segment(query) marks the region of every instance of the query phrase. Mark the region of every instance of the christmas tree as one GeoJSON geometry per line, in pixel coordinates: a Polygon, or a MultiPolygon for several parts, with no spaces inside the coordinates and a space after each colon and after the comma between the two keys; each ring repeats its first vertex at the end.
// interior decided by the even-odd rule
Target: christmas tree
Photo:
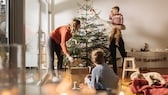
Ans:
{"type": "Polygon", "coordinates": [[[103,23],[100,23],[100,21],[98,21],[99,17],[100,16],[98,16],[100,12],[98,13],[97,14],[93,8],[93,0],[84,0],[84,2],[82,3],[78,3],[79,7],[80,7],[77,13],[80,15],[75,18],[79,19],[81,22],[81,27],[75,35],[74,34],[72,38],[68,43],[68,47],[71,55],[75,58],[81,59],[85,60],[79,65],[84,66],[92,65],[91,64],[91,60],[90,55],[92,50],[96,48],[100,48],[104,49],[106,54],[104,55],[108,56],[105,58],[108,59],[109,55],[107,39],[108,40],[107,34],[106,36],[104,32],[106,30],[103,23]]]}

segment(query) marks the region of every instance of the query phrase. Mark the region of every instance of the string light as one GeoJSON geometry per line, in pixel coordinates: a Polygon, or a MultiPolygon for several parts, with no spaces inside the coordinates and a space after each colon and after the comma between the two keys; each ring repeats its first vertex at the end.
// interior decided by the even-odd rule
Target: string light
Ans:
{"type": "Polygon", "coordinates": [[[66,93],[62,93],[59,95],[69,95],[66,93]]]}
{"type": "Polygon", "coordinates": [[[119,95],[125,95],[123,91],[121,91],[120,90],[119,95]]]}

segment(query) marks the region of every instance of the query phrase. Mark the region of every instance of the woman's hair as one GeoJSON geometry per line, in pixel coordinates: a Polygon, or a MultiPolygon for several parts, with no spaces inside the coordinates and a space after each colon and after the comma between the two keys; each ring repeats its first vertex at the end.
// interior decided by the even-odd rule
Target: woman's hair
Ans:
{"type": "Polygon", "coordinates": [[[103,64],[104,62],[104,51],[102,49],[98,48],[98,49],[93,50],[91,54],[92,62],[98,64],[103,64]]]}
{"type": "Polygon", "coordinates": [[[76,19],[73,19],[71,23],[70,24],[71,32],[73,33],[77,31],[78,30],[77,26],[80,25],[80,20],[76,19]]]}

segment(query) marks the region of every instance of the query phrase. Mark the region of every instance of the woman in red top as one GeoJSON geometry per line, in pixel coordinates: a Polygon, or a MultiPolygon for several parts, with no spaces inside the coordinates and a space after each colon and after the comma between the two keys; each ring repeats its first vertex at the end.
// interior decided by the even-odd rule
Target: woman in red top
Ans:
{"type": "Polygon", "coordinates": [[[53,31],[50,33],[49,44],[49,53],[50,63],[49,67],[53,70],[54,70],[54,53],[55,51],[58,59],[57,67],[57,71],[58,70],[62,69],[63,58],[63,54],[60,52],[64,51],[63,52],[69,60],[71,62],[73,62],[73,58],[70,55],[67,49],[66,42],[67,41],[72,37],[72,34],[76,32],[80,27],[80,21],[76,19],[73,19],[71,23],[67,25],[61,26],[57,28],[53,31]]]}

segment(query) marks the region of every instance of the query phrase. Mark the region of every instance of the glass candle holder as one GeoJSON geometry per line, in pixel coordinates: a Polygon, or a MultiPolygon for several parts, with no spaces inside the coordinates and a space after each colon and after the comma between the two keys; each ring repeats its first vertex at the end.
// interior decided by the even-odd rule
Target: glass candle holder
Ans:
{"type": "Polygon", "coordinates": [[[24,95],[25,89],[25,80],[24,82],[25,78],[24,69],[24,65],[22,61],[22,46],[17,44],[11,44],[9,45],[5,44],[1,44],[0,47],[0,95],[24,95]]]}

